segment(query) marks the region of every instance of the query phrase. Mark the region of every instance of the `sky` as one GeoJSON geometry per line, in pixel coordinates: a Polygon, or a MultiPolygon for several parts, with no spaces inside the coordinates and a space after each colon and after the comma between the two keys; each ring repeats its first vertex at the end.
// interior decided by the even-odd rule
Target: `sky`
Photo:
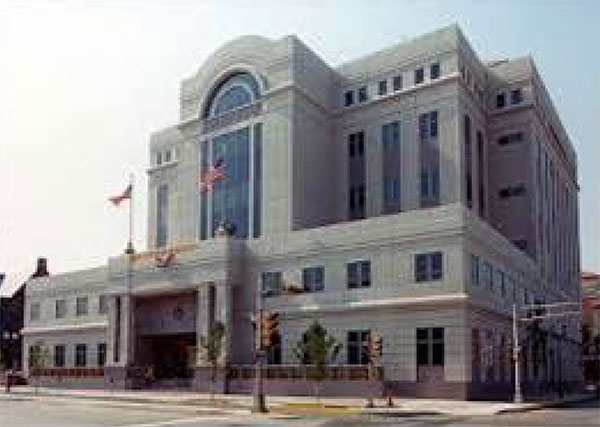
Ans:
{"type": "Polygon", "coordinates": [[[51,274],[104,265],[108,257],[121,253],[126,245],[128,224],[127,209],[111,207],[106,198],[123,190],[131,173],[135,175],[134,220],[135,246],[145,249],[147,197],[148,140],[151,133],[177,123],[180,80],[191,76],[212,52],[236,36],[252,34],[275,38],[294,33],[327,62],[333,66],[453,23],[458,23],[482,60],[532,55],[579,157],[582,269],[600,272],[600,0],[449,1],[323,0],[117,1],[8,1],[0,0],[0,273],[32,272],[37,256],[47,256],[51,274]]]}

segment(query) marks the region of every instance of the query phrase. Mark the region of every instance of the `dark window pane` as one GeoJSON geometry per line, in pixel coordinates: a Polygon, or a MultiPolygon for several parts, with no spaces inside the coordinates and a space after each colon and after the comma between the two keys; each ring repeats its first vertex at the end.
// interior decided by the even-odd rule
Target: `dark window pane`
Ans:
{"type": "Polygon", "coordinates": [[[345,94],[345,106],[349,106],[353,104],[354,102],[354,95],[353,91],[347,91],[345,94]]]}
{"type": "Polygon", "coordinates": [[[387,82],[386,80],[382,80],[381,82],[380,80],[378,87],[379,91],[379,95],[385,95],[387,92],[387,82]]]}
{"type": "Polygon", "coordinates": [[[440,74],[440,67],[439,63],[434,63],[436,64],[432,64],[430,68],[430,77],[431,79],[435,79],[439,78],[440,74]]]}
{"type": "Polygon", "coordinates": [[[517,104],[521,103],[522,99],[522,94],[521,89],[516,89],[511,91],[511,104],[517,104]]]}
{"type": "Polygon", "coordinates": [[[355,156],[355,147],[354,142],[350,142],[348,145],[348,147],[349,157],[351,158],[355,156]]]}
{"type": "Polygon", "coordinates": [[[423,82],[424,80],[424,72],[423,68],[418,68],[420,69],[416,69],[415,72],[414,76],[415,84],[419,84],[423,82]]]}
{"type": "Polygon", "coordinates": [[[421,142],[429,137],[428,126],[428,115],[426,114],[421,114],[419,117],[419,135],[421,142]]]}
{"type": "Polygon", "coordinates": [[[370,285],[370,262],[366,261],[365,261],[361,263],[361,286],[364,287],[369,287],[370,285]]]}
{"type": "Polygon", "coordinates": [[[433,343],[432,346],[432,365],[444,365],[444,344],[443,342],[441,343],[433,343]]]}
{"type": "Polygon", "coordinates": [[[400,90],[402,87],[402,76],[400,75],[398,75],[393,78],[393,90],[396,91],[400,90]]]}
{"type": "Polygon", "coordinates": [[[497,94],[496,99],[496,107],[499,108],[503,108],[505,105],[505,94],[503,93],[499,94],[497,94]]]}
{"type": "Polygon", "coordinates": [[[437,280],[441,279],[443,275],[443,264],[442,253],[438,252],[436,253],[431,254],[431,263],[432,279],[437,280]]]}
{"type": "Polygon", "coordinates": [[[359,102],[363,102],[367,100],[367,87],[365,86],[359,88],[358,96],[358,100],[359,102]]]}
{"type": "Polygon", "coordinates": [[[428,347],[429,347],[427,343],[417,343],[416,347],[417,349],[417,365],[428,365],[429,361],[428,352],[428,347]]]}
{"type": "Polygon", "coordinates": [[[347,287],[350,288],[356,288],[358,285],[358,267],[357,263],[351,263],[347,264],[347,287]]]}
{"type": "Polygon", "coordinates": [[[430,117],[430,135],[432,138],[437,136],[438,134],[438,116],[437,111],[433,111],[429,113],[430,117]]]}
{"type": "Polygon", "coordinates": [[[417,341],[428,340],[429,336],[429,329],[425,328],[417,328],[416,333],[416,337],[417,341]]]}
{"type": "Polygon", "coordinates": [[[432,328],[432,339],[435,340],[443,340],[444,338],[444,328],[432,328]]]}

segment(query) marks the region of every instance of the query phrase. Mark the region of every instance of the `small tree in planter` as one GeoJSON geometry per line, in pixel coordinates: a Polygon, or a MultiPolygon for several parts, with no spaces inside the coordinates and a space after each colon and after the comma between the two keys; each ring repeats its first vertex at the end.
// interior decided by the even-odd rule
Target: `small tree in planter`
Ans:
{"type": "Polygon", "coordinates": [[[316,319],[303,335],[301,340],[297,342],[294,353],[301,364],[305,365],[309,365],[313,368],[311,377],[315,382],[314,394],[317,399],[319,398],[319,387],[325,378],[327,365],[334,362],[341,348],[341,343],[338,343],[316,319]]]}
{"type": "MultiPolygon", "coordinates": [[[[30,377],[39,376],[39,370],[49,365],[50,361],[50,352],[48,347],[42,341],[38,341],[31,347],[31,351],[29,363],[31,371],[30,373],[30,377]]],[[[35,392],[38,393],[40,382],[39,378],[34,382],[35,386],[35,392]]]]}
{"type": "Polygon", "coordinates": [[[218,322],[210,329],[207,337],[201,337],[200,342],[201,346],[204,351],[204,358],[211,366],[211,395],[210,393],[211,400],[213,400],[216,386],[216,381],[218,365],[222,352],[222,341],[225,334],[225,328],[223,324],[218,322]]]}

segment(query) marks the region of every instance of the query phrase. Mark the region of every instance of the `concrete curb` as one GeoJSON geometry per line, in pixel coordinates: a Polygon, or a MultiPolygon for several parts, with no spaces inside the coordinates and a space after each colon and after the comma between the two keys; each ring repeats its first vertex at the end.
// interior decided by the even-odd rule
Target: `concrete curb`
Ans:
{"type": "Polygon", "coordinates": [[[497,414],[518,413],[544,409],[547,408],[554,408],[563,407],[569,404],[575,403],[579,403],[596,400],[599,397],[596,395],[588,395],[586,396],[580,396],[568,399],[565,399],[558,401],[541,402],[537,403],[523,404],[524,405],[530,405],[528,406],[518,407],[512,408],[508,408],[498,411],[497,414]]]}

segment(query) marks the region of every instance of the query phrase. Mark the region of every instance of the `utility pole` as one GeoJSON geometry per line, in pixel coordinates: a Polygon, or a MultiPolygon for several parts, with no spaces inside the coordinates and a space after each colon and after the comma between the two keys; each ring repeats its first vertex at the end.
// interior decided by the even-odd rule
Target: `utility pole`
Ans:
{"type": "Polygon", "coordinates": [[[518,321],[517,314],[516,305],[517,304],[513,303],[513,348],[514,370],[514,403],[522,403],[522,394],[520,384],[520,351],[518,339],[518,321]]]}
{"type": "Polygon", "coordinates": [[[255,372],[255,385],[253,399],[253,405],[252,412],[257,413],[264,413],[268,412],[266,407],[263,389],[262,366],[263,353],[262,342],[263,315],[262,298],[263,293],[259,283],[258,289],[257,304],[256,331],[256,349],[255,372]]]}

